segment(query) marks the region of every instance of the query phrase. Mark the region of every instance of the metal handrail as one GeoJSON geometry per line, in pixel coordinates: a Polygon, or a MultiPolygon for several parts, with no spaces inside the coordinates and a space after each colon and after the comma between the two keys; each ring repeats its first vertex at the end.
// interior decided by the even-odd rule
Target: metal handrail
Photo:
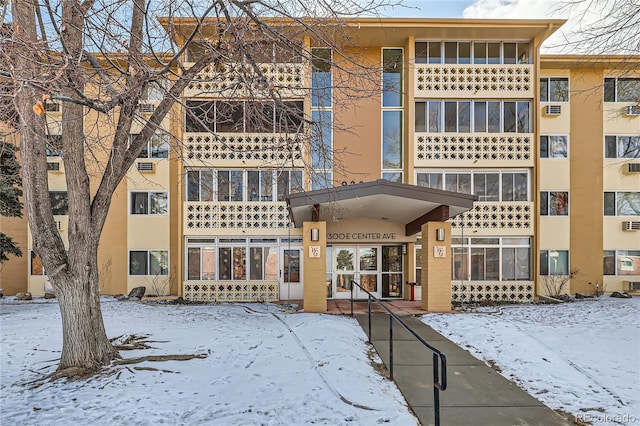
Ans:
{"type": "Polygon", "coordinates": [[[371,303],[372,299],[378,303],[389,315],[389,367],[390,377],[393,381],[393,320],[397,321],[401,326],[413,336],[426,348],[433,354],[433,375],[434,397],[434,408],[435,426],[440,426],[440,405],[439,392],[446,390],[447,386],[446,358],[445,354],[428,343],[395,314],[379,299],[352,279],[351,281],[350,295],[351,311],[351,316],[353,316],[353,294],[354,284],[368,295],[368,343],[371,343],[371,303]]]}

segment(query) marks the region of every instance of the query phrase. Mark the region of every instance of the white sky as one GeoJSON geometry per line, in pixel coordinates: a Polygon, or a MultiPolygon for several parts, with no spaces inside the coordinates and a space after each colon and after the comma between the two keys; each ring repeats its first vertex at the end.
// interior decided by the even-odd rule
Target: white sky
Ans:
{"type": "Polygon", "coordinates": [[[624,40],[612,40],[603,51],[595,51],[592,47],[578,41],[585,37],[579,32],[589,26],[604,19],[610,19],[611,9],[620,10],[628,10],[634,7],[634,0],[481,0],[470,1],[464,0],[442,1],[438,0],[405,0],[402,7],[387,11],[382,15],[400,17],[486,18],[505,19],[568,19],[567,23],[544,43],[542,53],[577,53],[582,49],[592,53],[633,53],[632,46],[623,46],[624,40]],[[575,42],[568,46],[567,40],[575,42]]]}

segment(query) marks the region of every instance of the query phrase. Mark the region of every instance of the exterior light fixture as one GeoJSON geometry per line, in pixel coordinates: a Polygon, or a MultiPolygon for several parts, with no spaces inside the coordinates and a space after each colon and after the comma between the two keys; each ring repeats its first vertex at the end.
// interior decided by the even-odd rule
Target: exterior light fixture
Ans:
{"type": "Polygon", "coordinates": [[[407,244],[403,244],[402,247],[402,254],[405,255],[407,254],[407,244]]]}
{"type": "Polygon", "coordinates": [[[444,241],[445,239],[445,229],[441,228],[437,228],[436,231],[436,241],[444,241]]]}
{"type": "Polygon", "coordinates": [[[319,236],[319,229],[315,228],[312,228],[311,231],[311,241],[319,241],[320,237],[319,236]]]}

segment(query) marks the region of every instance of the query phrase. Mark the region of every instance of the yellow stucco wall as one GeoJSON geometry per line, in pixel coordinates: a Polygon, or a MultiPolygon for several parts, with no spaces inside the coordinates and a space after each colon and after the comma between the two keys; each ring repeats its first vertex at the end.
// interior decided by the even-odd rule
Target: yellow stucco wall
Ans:
{"type": "Polygon", "coordinates": [[[303,295],[304,299],[303,307],[305,312],[327,312],[327,306],[326,261],[326,222],[304,222],[303,227],[303,251],[302,255],[304,283],[303,295]],[[311,241],[311,229],[319,229],[319,241],[311,241]]]}

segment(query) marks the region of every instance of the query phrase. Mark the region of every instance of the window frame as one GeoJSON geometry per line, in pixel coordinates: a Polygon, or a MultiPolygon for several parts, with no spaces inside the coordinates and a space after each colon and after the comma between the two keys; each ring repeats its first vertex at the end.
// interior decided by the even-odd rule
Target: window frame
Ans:
{"type": "MultiPolygon", "coordinates": [[[[451,247],[452,253],[451,258],[451,281],[472,281],[476,282],[485,281],[494,282],[533,281],[532,237],[527,236],[515,237],[457,237],[452,237],[451,247]],[[483,266],[483,279],[473,279],[473,264],[472,257],[474,253],[479,254],[479,250],[482,250],[483,266]],[[497,268],[498,279],[487,279],[487,249],[496,250],[497,257],[494,261],[493,269],[497,268]],[[518,251],[526,250],[527,256],[526,266],[518,256],[518,251]],[[508,275],[505,271],[508,267],[513,267],[513,278],[504,278],[508,275]],[[513,256],[510,260],[507,253],[513,249],[513,256]],[[512,260],[512,264],[504,263],[512,260]],[[522,277],[527,274],[527,278],[522,277]]],[[[417,249],[423,247],[416,244],[417,249]]]]}
{"type": "Polygon", "coordinates": [[[603,101],[608,102],[635,103],[640,102],[640,77],[605,77],[603,85],[603,101]],[[619,91],[619,80],[631,80],[635,81],[638,86],[636,89],[639,95],[639,99],[624,100],[620,100],[619,91]],[[611,94],[613,94],[613,100],[609,99],[611,94]],[[612,87],[608,87],[608,82],[609,84],[613,83],[612,87]]]}
{"type": "Polygon", "coordinates": [[[135,191],[131,190],[133,191],[129,191],[129,216],[168,216],[169,208],[169,196],[168,191],[159,191],[143,190],[135,191]],[[147,194],[147,198],[145,207],[146,211],[145,213],[134,213],[134,194],[147,194]],[[158,213],[151,213],[152,203],[152,198],[161,194],[164,194],[165,205],[164,208],[164,212],[158,213]]]}
{"type": "Polygon", "coordinates": [[[604,216],[626,216],[631,217],[640,216],[640,191],[604,191],[603,200],[603,212],[604,216]],[[618,194],[635,194],[636,200],[638,204],[637,214],[621,214],[620,211],[619,198],[618,194]],[[611,206],[607,206],[608,201],[607,198],[611,198],[611,194],[613,194],[613,215],[611,212],[611,206]]]}
{"type": "Polygon", "coordinates": [[[604,135],[604,155],[605,159],[636,159],[640,158],[640,135],[604,135]],[[631,156],[627,156],[623,154],[622,156],[619,155],[620,151],[620,142],[622,138],[629,138],[628,146],[630,147],[634,146],[633,142],[635,139],[635,149],[630,150],[632,155],[635,150],[635,155],[631,156]],[[612,146],[610,146],[612,142],[615,144],[615,156],[610,155],[612,146]]]}
{"type": "Polygon", "coordinates": [[[629,276],[640,275],[640,250],[631,250],[616,249],[612,250],[603,250],[603,276],[620,276],[625,277],[629,276]],[[620,272],[625,269],[621,268],[621,262],[619,262],[619,258],[628,258],[632,268],[634,267],[634,263],[638,264],[637,269],[630,269],[631,272],[620,272]],[[607,263],[607,258],[610,258],[609,265],[607,263]],[[636,259],[630,259],[632,258],[638,258],[636,259]]]}
{"type": "Polygon", "coordinates": [[[559,190],[544,190],[540,192],[540,208],[539,212],[540,216],[570,216],[570,208],[569,191],[559,190]],[[565,207],[563,213],[558,214],[558,202],[553,203],[554,196],[557,201],[559,194],[566,194],[565,201],[565,207]],[[555,204],[555,208],[553,207],[555,204]]]}
{"type": "Polygon", "coordinates": [[[524,40],[504,41],[490,40],[459,40],[455,41],[449,40],[416,40],[414,43],[414,50],[415,54],[414,63],[419,64],[466,65],[530,65],[532,57],[531,52],[531,45],[530,41],[524,40]],[[447,62],[447,43],[449,48],[455,43],[455,62],[447,62]],[[515,56],[507,58],[505,51],[505,45],[514,46],[515,56]],[[469,54],[468,63],[465,56],[461,56],[461,45],[468,45],[469,49],[469,54]],[[490,47],[494,47],[498,44],[498,54],[496,63],[496,56],[492,56],[490,61],[489,50],[490,47]],[[438,56],[431,54],[439,52],[438,56]],[[461,57],[464,58],[461,62],[461,57]]]}
{"type": "MultiPolygon", "coordinates": [[[[569,135],[561,134],[545,134],[540,136],[539,146],[540,154],[540,158],[555,160],[564,160],[569,159],[569,135]],[[560,155],[549,155],[552,149],[550,149],[559,138],[564,139],[564,156],[560,155]],[[546,152],[546,155],[543,155],[543,145],[547,147],[544,152],[546,152]],[[543,142],[543,138],[547,139],[543,142]],[[553,141],[552,138],[556,138],[553,141]]],[[[558,152],[556,147],[556,150],[553,152],[558,152]]]]}
{"type": "Polygon", "coordinates": [[[570,102],[570,77],[554,76],[546,76],[544,77],[540,77],[539,82],[540,89],[539,92],[540,102],[543,103],[566,103],[570,102]],[[562,99],[554,99],[552,94],[557,94],[557,92],[552,90],[552,81],[566,81],[566,96],[563,96],[562,99]],[[545,92],[543,96],[543,87],[547,87],[546,88],[545,92]]]}
{"type": "Polygon", "coordinates": [[[169,276],[170,268],[170,253],[168,249],[129,249],[128,252],[128,277],[153,276],[151,277],[160,276],[169,276]],[[145,268],[145,273],[132,273],[132,253],[146,253],[145,268]],[[163,253],[166,255],[164,260],[166,260],[166,264],[163,268],[165,273],[161,272],[154,274],[151,273],[152,263],[152,253],[156,253],[154,252],[163,253]]]}
{"type": "Polygon", "coordinates": [[[570,250],[545,249],[541,249],[539,255],[539,276],[567,276],[570,274],[571,268],[570,250]],[[564,259],[559,255],[559,259],[565,260],[566,258],[566,264],[561,266],[566,266],[566,273],[561,272],[559,273],[551,273],[550,262],[550,252],[556,252],[560,254],[565,253],[564,259]],[[546,262],[543,262],[543,255],[546,256],[546,262]]]}

